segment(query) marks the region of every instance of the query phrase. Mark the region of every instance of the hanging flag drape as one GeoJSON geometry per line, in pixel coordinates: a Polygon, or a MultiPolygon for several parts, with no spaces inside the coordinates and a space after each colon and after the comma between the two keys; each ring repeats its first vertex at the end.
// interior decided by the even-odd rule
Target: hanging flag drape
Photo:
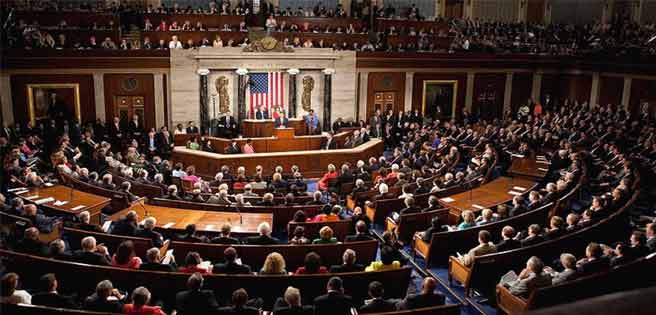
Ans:
{"type": "Polygon", "coordinates": [[[283,72],[268,72],[264,73],[254,73],[250,74],[250,79],[251,83],[250,88],[250,114],[251,118],[255,118],[254,113],[259,106],[263,106],[271,114],[271,109],[278,106],[283,106],[284,85],[283,72]]]}

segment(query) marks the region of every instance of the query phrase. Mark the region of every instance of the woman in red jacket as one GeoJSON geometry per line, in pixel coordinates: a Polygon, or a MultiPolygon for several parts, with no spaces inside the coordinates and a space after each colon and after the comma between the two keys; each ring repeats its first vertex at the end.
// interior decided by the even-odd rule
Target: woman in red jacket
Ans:
{"type": "Polygon", "coordinates": [[[337,174],[335,166],[333,164],[329,164],[327,168],[328,172],[324,174],[322,178],[319,180],[318,185],[318,189],[324,191],[322,190],[327,190],[330,179],[334,179],[337,178],[338,174],[337,174]]]}

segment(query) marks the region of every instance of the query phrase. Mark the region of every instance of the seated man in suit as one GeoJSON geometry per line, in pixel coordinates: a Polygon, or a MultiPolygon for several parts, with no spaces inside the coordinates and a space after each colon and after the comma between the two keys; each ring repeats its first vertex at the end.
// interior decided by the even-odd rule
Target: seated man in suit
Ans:
{"type": "Polygon", "coordinates": [[[343,282],[340,277],[331,277],[327,284],[327,293],[314,299],[315,315],[350,314],[353,307],[352,297],[344,294],[343,282]]]}
{"type": "Polygon", "coordinates": [[[122,218],[115,222],[113,227],[111,230],[111,234],[115,235],[128,236],[135,236],[139,230],[138,223],[138,215],[136,211],[132,210],[127,212],[124,218],[122,218]]]}
{"type": "Polygon", "coordinates": [[[279,110],[278,113],[277,117],[275,119],[275,128],[287,128],[289,124],[289,122],[288,118],[283,110],[279,110]]]}
{"type": "Polygon", "coordinates": [[[18,241],[14,247],[15,250],[19,252],[32,255],[45,256],[48,251],[47,245],[39,240],[39,236],[40,234],[38,229],[34,227],[30,227],[25,230],[23,234],[24,234],[22,239],[18,241]]]}
{"type": "Polygon", "coordinates": [[[341,265],[334,265],[330,267],[330,273],[335,273],[356,272],[363,271],[365,267],[362,265],[356,263],[356,252],[351,249],[346,249],[342,256],[343,264],[341,265]]]}
{"type": "Polygon", "coordinates": [[[259,236],[250,237],[246,239],[246,244],[253,245],[273,245],[281,243],[277,238],[271,236],[271,228],[269,224],[265,222],[263,222],[258,225],[257,231],[258,229],[259,236]]]}
{"type": "Polygon", "coordinates": [[[155,247],[148,249],[146,255],[146,262],[142,263],[139,269],[141,270],[158,271],[169,272],[173,272],[177,270],[177,267],[174,260],[173,256],[171,256],[171,262],[167,264],[162,263],[162,260],[160,256],[160,249],[155,247]]]}
{"type": "Polygon", "coordinates": [[[103,233],[104,232],[100,226],[96,224],[90,224],[90,213],[87,211],[83,211],[78,214],[77,219],[78,217],[78,223],[74,224],[74,228],[87,231],[103,233]]]}
{"type": "Polygon", "coordinates": [[[444,224],[443,223],[439,216],[435,216],[431,218],[431,225],[426,231],[422,232],[418,232],[424,242],[430,242],[433,234],[441,232],[445,232],[448,231],[448,225],[444,224]]]}
{"type": "Polygon", "coordinates": [[[212,314],[216,312],[220,305],[219,305],[212,290],[203,290],[203,276],[199,273],[194,273],[187,279],[187,290],[176,293],[176,309],[178,315],[212,314]]]}
{"type": "Polygon", "coordinates": [[[541,229],[540,225],[536,224],[531,224],[528,228],[528,236],[522,240],[521,239],[521,243],[522,247],[525,247],[533,245],[540,243],[545,240],[544,239],[544,238],[541,234],[541,229]]]}
{"type": "Polygon", "coordinates": [[[537,256],[533,256],[526,262],[526,268],[520,273],[515,281],[505,284],[513,295],[526,297],[534,290],[543,287],[549,286],[553,283],[550,275],[544,271],[544,264],[537,256]]]}
{"type": "Polygon", "coordinates": [[[421,209],[415,206],[415,199],[411,196],[409,196],[404,199],[404,203],[406,207],[401,210],[400,210],[399,214],[402,215],[408,214],[419,213],[421,212],[421,209]]]}
{"type": "Polygon", "coordinates": [[[90,311],[116,313],[123,313],[123,303],[127,294],[122,294],[119,290],[114,288],[112,282],[109,280],[103,280],[97,284],[95,293],[85,299],[83,303],[82,309],[90,311]]]}
{"type": "Polygon", "coordinates": [[[232,247],[229,247],[224,250],[224,256],[225,262],[215,264],[213,268],[213,273],[218,274],[250,274],[251,270],[250,266],[243,264],[238,263],[237,260],[238,259],[236,249],[232,247]]]}
{"type": "Polygon", "coordinates": [[[475,257],[489,254],[497,252],[495,245],[491,241],[491,234],[485,230],[480,230],[478,236],[479,245],[473,248],[464,256],[460,257],[460,261],[466,266],[471,266],[473,263],[475,257]]]}
{"type": "Polygon", "coordinates": [[[275,303],[273,309],[273,315],[313,315],[314,311],[313,307],[308,305],[304,306],[301,303],[301,297],[299,289],[290,286],[286,290],[283,298],[278,298],[275,303]]]}
{"type": "Polygon", "coordinates": [[[260,120],[270,119],[269,118],[269,116],[268,112],[264,106],[259,106],[256,111],[255,114],[255,119],[260,120]]]}
{"type": "Polygon", "coordinates": [[[30,220],[32,226],[37,228],[41,232],[46,233],[50,233],[60,219],[55,217],[49,217],[39,213],[37,206],[33,204],[28,204],[23,206],[23,213],[19,216],[30,220]]]}
{"type": "Polygon", "coordinates": [[[240,244],[240,243],[239,239],[232,237],[231,236],[231,225],[228,223],[226,223],[222,225],[221,230],[221,235],[212,239],[210,243],[217,244],[240,244]]]}
{"type": "Polygon", "coordinates": [[[74,252],[72,258],[72,260],[76,262],[94,265],[100,265],[109,266],[111,260],[110,256],[106,247],[101,245],[97,246],[96,244],[96,240],[93,236],[89,236],[82,239],[81,244],[82,249],[74,252]]]}
{"type": "Polygon", "coordinates": [[[411,294],[397,304],[397,308],[400,310],[408,310],[433,306],[444,305],[445,301],[445,296],[439,292],[435,292],[437,285],[437,280],[431,277],[425,277],[422,283],[421,292],[417,294],[411,294]]]}
{"type": "Polygon", "coordinates": [[[58,282],[56,278],[54,273],[50,273],[43,275],[40,279],[41,291],[33,295],[31,301],[33,305],[39,305],[58,308],[63,308],[74,309],[77,307],[74,301],[71,297],[62,295],[57,292],[58,282]]]}
{"type": "Polygon", "coordinates": [[[610,259],[603,255],[603,249],[598,243],[590,242],[586,248],[586,258],[580,259],[577,263],[577,268],[581,277],[605,271],[609,269],[610,265],[610,259]]]}
{"type": "Polygon", "coordinates": [[[237,144],[237,142],[235,141],[233,141],[224,149],[224,153],[227,154],[237,154],[241,153],[241,150],[237,144]]]}
{"type": "Polygon", "coordinates": [[[144,221],[143,229],[138,230],[134,236],[141,237],[151,239],[152,245],[159,248],[163,246],[163,242],[164,242],[162,234],[154,230],[156,223],[156,219],[153,217],[147,217],[144,221]]]}
{"type": "MultiPolygon", "coordinates": [[[[219,309],[222,314],[247,315],[259,315],[259,311],[257,308],[247,305],[249,299],[247,291],[242,288],[234,291],[231,300],[233,305],[225,307],[219,309]]],[[[201,314],[200,312],[196,314],[201,314]]]]}
{"type": "Polygon", "coordinates": [[[576,257],[573,255],[568,253],[564,253],[560,255],[560,262],[563,268],[563,271],[559,272],[554,271],[551,267],[545,267],[545,271],[551,275],[552,279],[552,285],[557,285],[574,279],[578,276],[578,272],[576,268],[576,257]]]}
{"type": "Polygon", "coordinates": [[[378,281],[374,281],[369,284],[368,290],[369,296],[372,298],[364,301],[366,303],[359,308],[359,313],[366,313],[385,312],[396,311],[396,306],[394,302],[383,298],[384,292],[384,288],[382,283],[378,281]]]}
{"type": "Polygon", "coordinates": [[[512,250],[521,247],[521,242],[515,239],[514,238],[517,234],[514,228],[510,226],[504,226],[501,233],[502,239],[496,246],[497,252],[507,251],[508,250],[512,250]]]}
{"type": "Polygon", "coordinates": [[[358,221],[357,221],[355,226],[356,234],[354,235],[349,235],[345,237],[345,242],[351,242],[360,241],[373,240],[373,237],[368,233],[368,229],[367,225],[364,221],[360,220],[358,221]]]}

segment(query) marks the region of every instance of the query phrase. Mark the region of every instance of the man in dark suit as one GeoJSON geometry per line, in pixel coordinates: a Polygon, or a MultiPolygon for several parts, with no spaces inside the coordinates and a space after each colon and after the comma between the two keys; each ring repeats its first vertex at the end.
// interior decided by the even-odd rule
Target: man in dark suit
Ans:
{"type": "Polygon", "coordinates": [[[110,233],[114,235],[131,236],[135,236],[139,229],[137,221],[138,217],[136,211],[131,210],[127,213],[125,217],[115,222],[113,227],[110,233]]]}
{"type": "Polygon", "coordinates": [[[85,310],[100,312],[119,313],[123,313],[123,302],[125,295],[120,293],[117,289],[114,288],[112,282],[108,280],[103,280],[97,284],[95,293],[85,299],[82,308],[85,310]]]}
{"type": "Polygon", "coordinates": [[[112,124],[110,125],[109,132],[109,136],[113,151],[120,151],[121,149],[121,143],[123,139],[124,134],[123,129],[120,122],[120,118],[118,117],[114,117],[112,124]]]}
{"type": "Polygon", "coordinates": [[[180,241],[187,242],[196,242],[203,243],[207,242],[207,238],[204,236],[198,235],[196,232],[196,225],[194,224],[188,224],[185,228],[185,234],[176,235],[176,239],[180,241]]]}
{"type": "Polygon", "coordinates": [[[240,243],[239,239],[232,237],[231,236],[231,225],[227,223],[221,226],[221,235],[212,239],[210,243],[217,244],[225,244],[229,245],[234,244],[240,244],[240,243]]]}
{"type": "Polygon", "coordinates": [[[285,292],[283,298],[278,298],[275,303],[273,309],[273,315],[314,315],[314,310],[312,306],[302,306],[301,301],[300,291],[296,288],[292,287],[288,287],[285,292]]]}
{"type": "Polygon", "coordinates": [[[501,235],[502,233],[502,239],[496,246],[497,252],[507,251],[508,250],[512,250],[521,247],[521,242],[514,239],[516,233],[514,228],[510,226],[505,226],[502,230],[501,235]]]}
{"type": "Polygon", "coordinates": [[[652,252],[656,252],[656,224],[654,223],[650,223],[646,225],[645,234],[647,238],[646,245],[650,250],[652,252]]]}
{"type": "Polygon", "coordinates": [[[91,236],[89,236],[82,239],[81,244],[82,249],[74,252],[71,259],[76,262],[94,265],[100,265],[109,266],[111,259],[108,252],[106,247],[102,246],[97,246],[95,238],[91,236]]]}
{"type": "Polygon", "coordinates": [[[242,288],[234,291],[232,295],[232,305],[227,307],[220,308],[219,310],[221,314],[240,315],[258,315],[261,313],[257,308],[247,305],[249,299],[247,291],[242,288]]]}
{"type": "Polygon", "coordinates": [[[179,315],[211,314],[216,312],[220,305],[217,301],[212,290],[203,290],[203,276],[199,273],[194,273],[188,278],[187,285],[188,290],[176,293],[176,309],[179,315]]]}
{"type": "Polygon", "coordinates": [[[232,141],[224,150],[225,154],[237,154],[241,153],[241,150],[237,144],[237,142],[236,141],[232,141]]]}
{"type": "Polygon", "coordinates": [[[409,196],[404,199],[404,203],[406,207],[400,210],[398,213],[402,215],[407,214],[420,213],[421,209],[415,206],[415,200],[413,197],[409,196]]]}
{"type": "Polygon", "coordinates": [[[342,117],[338,117],[336,121],[332,124],[332,129],[333,133],[338,133],[341,128],[345,127],[345,123],[343,122],[342,117]]]}
{"type": "Polygon", "coordinates": [[[384,292],[384,288],[382,283],[378,281],[374,281],[369,284],[368,290],[369,296],[372,298],[369,300],[365,300],[365,304],[359,308],[359,313],[388,312],[396,310],[395,303],[389,300],[383,299],[384,292]]]}
{"type": "Polygon", "coordinates": [[[189,134],[198,134],[199,132],[199,130],[197,126],[196,127],[193,121],[189,121],[188,123],[188,127],[186,129],[186,133],[189,134]]]}
{"type": "Polygon", "coordinates": [[[139,269],[144,270],[153,271],[172,272],[176,271],[175,262],[171,261],[171,263],[165,264],[161,262],[160,252],[159,248],[154,247],[146,251],[146,262],[142,263],[139,269]]]}
{"type": "Polygon", "coordinates": [[[362,265],[356,263],[356,255],[355,251],[351,249],[347,249],[343,254],[342,258],[343,258],[343,265],[334,265],[330,267],[330,273],[335,273],[356,272],[363,271],[365,267],[362,265]]]}
{"type": "Polygon", "coordinates": [[[258,230],[259,236],[248,237],[246,240],[246,244],[253,245],[273,245],[281,243],[277,238],[270,236],[271,232],[271,228],[269,224],[264,222],[258,226],[258,230]]]}
{"type": "Polygon", "coordinates": [[[327,150],[336,149],[337,147],[336,141],[333,138],[332,134],[328,133],[324,141],[321,146],[322,149],[327,150]]]}
{"type": "Polygon", "coordinates": [[[344,294],[343,283],[341,277],[331,277],[327,284],[327,293],[314,299],[315,313],[317,315],[350,314],[353,306],[352,298],[344,294]]]}
{"type": "Polygon", "coordinates": [[[18,241],[14,248],[16,251],[32,255],[45,256],[48,251],[47,245],[39,240],[39,230],[35,227],[31,227],[26,229],[22,239],[18,241]]]}
{"type": "Polygon", "coordinates": [[[353,242],[360,241],[373,240],[373,237],[368,233],[368,229],[366,223],[361,220],[356,222],[355,228],[356,230],[356,234],[354,235],[349,235],[345,237],[345,242],[353,242]]]}
{"type": "Polygon", "coordinates": [[[139,116],[135,114],[132,119],[129,123],[128,126],[128,130],[133,139],[136,139],[141,140],[141,136],[143,132],[143,127],[140,122],[139,117],[139,116]]]}
{"type": "Polygon", "coordinates": [[[58,308],[64,308],[73,309],[77,307],[71,297],[62,295],[57,292],[58,285],[58,281],[53,273],[49,273],[44,275],[40,279],[41,291],[33,295],[32,296],[32,304],[58,308]]]}
{"type": "Polygon", "coordinates": [[[269,119],[269,115],[267,110],[262,106],[261,106],[259,107],[258,107],[255,113],[255,119],[260,120],[269,119]]]}
{"type": "Polygon", "coordinates": [[[222,136],[229,139],[235,137],[237,134],[237,123],[234,117],[230,115],[230,112],[227,112],[224,116],[219,119],[219,123],[218,127],[220,128],[221,132],[220,131],[221,136],[222,136]]]}
{"type": "Polygon", "coordinates": [[[522,197],[518,195],[513,198],[512,204],[513,202],[513,206],[512,208],[509,212],[510,217],[515,216],[526,212],[529,210],[524,206],[523,202],[524,202],[522,197]]]}
{"type": "Polygon", "coordinates": [[[433,306],[444,305],[445,300],[445,296],[438,292],[434,292],[437,286],[437,281],[431,277],[427,277],[423,280],[421,293],[408,295],[408,296],[397,304],[397,308],[401,310],[407,310],[420,308],[433,306]]]}
{"type": "Polygon", "coordinates": [[[528,236],[521,241],[522,248],[523,247],[525,247],[537,244],[543,241],[544,241],[544,237],[540,234],[541,232],[541,227],[537,224],[533,224],[528,227],[528,236]]]}
{"type": "Polygon", "coordinates": [[[144,224],[143,229],[138,230],[134,236],[141,237],[151,239],[152,245],[153,246],[158,248],[162,247],[163,243],[163,235],[158,232],[154,230],[156,223],[156,219],[153,217],[149,217],[144,220],[144,224]]]}
{"type": "Polygon", "coordinates": [[[592,242],[586,248],[586,258],[580,260],[577,264],[578,270],[580,274],[580,277],[582,277],[608,270],[610,266],[610,261],[607,257],[603,255],[603,249],[599,244],[592,242]]]}
{"type": "Polygon", "coordinates": [[[225,262],[215,264],[213,268],[213,273],[218,274],[250,274],[251,270],[250,266],[243,264],[237,263],[237,253],[234,247],[229,247],[224,250],[224,256],[225,262]]]}
{"type": "Polygon", "coordinates": [[[282,127],[283,128],[287,128],[289,124],[289,121],[284,112],[280,112],[280,113],[279,117],[275,118],[275,127],[278,128],[282,127]]]}

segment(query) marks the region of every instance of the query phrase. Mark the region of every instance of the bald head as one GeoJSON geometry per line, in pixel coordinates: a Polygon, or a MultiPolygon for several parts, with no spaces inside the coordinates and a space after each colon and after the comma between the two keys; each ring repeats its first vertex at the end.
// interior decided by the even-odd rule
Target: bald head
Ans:
{"type": "Polygon", "coordinates": [[[422,293],[425,294],[430,294],[434,292],[437,286],[437,282],[434,278],[430,277],[425,277],[422,283],[422,293]]]}

